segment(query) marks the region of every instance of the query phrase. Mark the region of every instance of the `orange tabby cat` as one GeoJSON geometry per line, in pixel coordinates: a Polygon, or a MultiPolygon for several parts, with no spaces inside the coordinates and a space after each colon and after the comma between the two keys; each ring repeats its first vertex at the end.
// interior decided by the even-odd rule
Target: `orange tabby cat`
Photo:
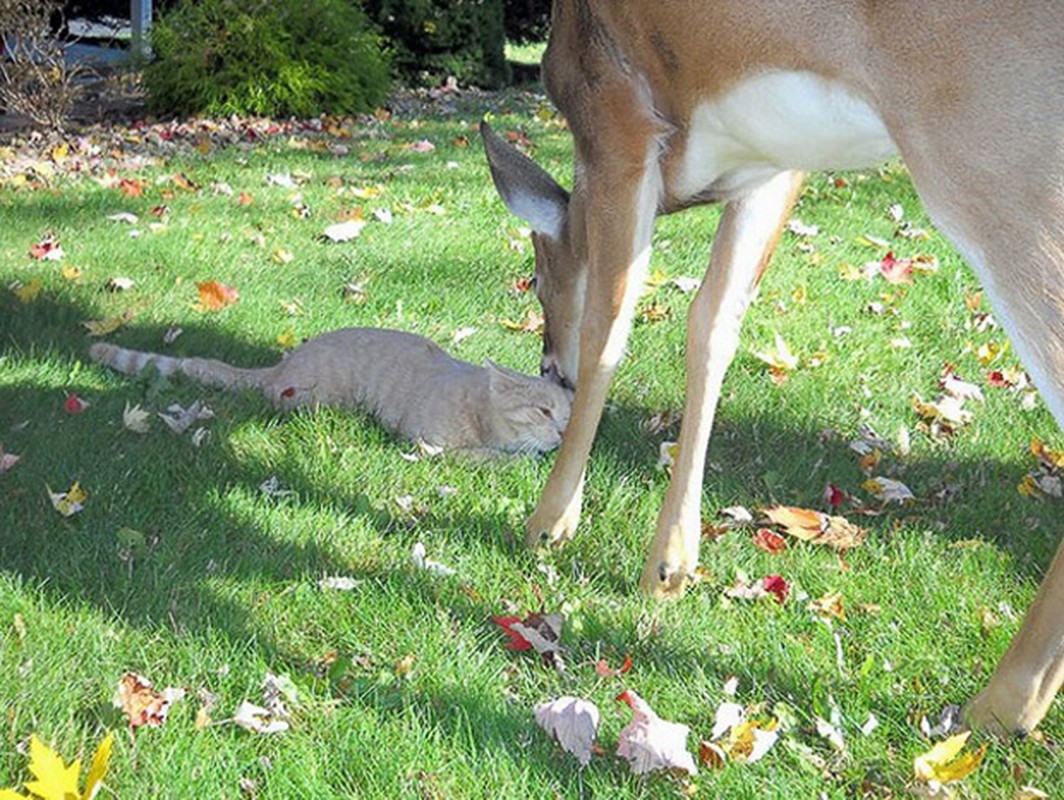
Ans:
{"type": "Polygon", "coordinates": [[[89,350],[92,360],[133,376],[152,363],[162,376],[179,372],[202,384],[227,389],[258,389],[276,407],[286,411],[295,407],[323,405],[366,410],[389,430],[438,448],[492,452],[535,453],[556,449],[569,418],[571,394],[548,380],[521,374],[492,364],[482,367],[456,360],[429,339],[401,331],[367,328],[346,328],[315,337],[288,354],[275,367],[241,368],[213,359],[172,357],[96,343],[89,350]]]}

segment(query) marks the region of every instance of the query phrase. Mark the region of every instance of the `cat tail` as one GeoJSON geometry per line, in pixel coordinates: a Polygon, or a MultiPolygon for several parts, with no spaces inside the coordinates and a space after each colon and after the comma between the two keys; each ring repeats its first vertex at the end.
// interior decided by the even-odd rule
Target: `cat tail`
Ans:
{"type": "Polygon", "coordinates": [[[90,346],[89,355],[92,360],[130,376],[135,376],[151,364],[163,376],[170,376],[176,373],[182,373],[196,382],[206,386],[228,389],[263,388],[269,369],[250,369],[237,367],[215,359],[193,358],[176,358],[160,354],[121,348],[111,344],[99,342],[90,346]]]}

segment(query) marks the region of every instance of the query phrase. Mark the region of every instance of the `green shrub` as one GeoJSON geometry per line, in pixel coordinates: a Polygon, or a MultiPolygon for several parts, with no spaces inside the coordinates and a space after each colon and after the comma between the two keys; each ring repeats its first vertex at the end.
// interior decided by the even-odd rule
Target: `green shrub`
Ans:
{"type": "Polygon", "coordinates": [[[144,73],[149,105],[156,113],[309,117],[322,113],[347,114],[371,109],[383,100],[389,88],[389,68],[378,36],[357,4],[345,0],[184,0],[172,11],[162,16],[152,29],[151,42],[155,58],[144,73]]]}
{"type": "Polygon", "coordinates": [[[365,0],[366,11],[381,28],[391,47],[396,68],[405,79],[437,81],[452,74],[461,82],[496,88],[509,82],[509,72],[504,52],[505,38],[503,14],[503,0],[365,0]]]}
{"type": "Polygon", "coordinates": [[[505,36],[512,41],[522,43],[537,42],[544,41],[547,37],[549,25],[551,8],[551,0],[504,0],[505,36]]]}

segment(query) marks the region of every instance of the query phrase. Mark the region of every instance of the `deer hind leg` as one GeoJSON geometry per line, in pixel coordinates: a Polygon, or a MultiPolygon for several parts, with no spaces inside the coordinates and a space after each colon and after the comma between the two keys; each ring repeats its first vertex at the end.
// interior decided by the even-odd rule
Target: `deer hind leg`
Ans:
{"type": "Polygon", "coordinates": [[[773,251],[801,187],[803,174],[785,171],[747,196],[726,206],[714,240],[708,273],[689,309],[687,321],[686,394],[678,454],[641,581],[642,591],[656,597],[679,596],[697,564],[701,525],[700,502],[706,451],[724,376],[738,346],[741,324],[756,285],[773,251]]]}
{"type": "Polygon", "coordinates": [[[652,231],[661,189],[661,177],[657,162],[658,146],[652,125],[646,125],[646,134],[633,144],[632,137],[617,149],[622,153],[642,148],[642,153],[634,157],[600,154],[593,168],[585,168],[584,185],[575,191],[586,191],[587,282],[585,302],[581,320],[578,376],[572,411],[555,464],[527,526],[528,546],[559,545],[572,536],[579,522],[586,465],[613,375],[624,351],[637,300],[643,287],[650,256],[652,231]]]}
{"type": "MultiPolygon", "coordinates": [[[[1028,168],[1012,162],[998,173],[1009,178],[990,186],[976,178],[968,178],[967,164],[958,164],[946,181],[926,162],[909,162],[914,181],[937,225],[946,233],[972,266],[988,293],[995,313],[1058,424],[1064,427],[1064,190],[1064,158],[1015,139],[1002,151],[1007,159],[1027,159],[1028,168]]],[[[1064,681],[1064,547],[1062,543],[1021,626],[984,690],[966,705],[965,716],[971,725],[1004,734],[1030,732],[1042,719],[1064,681]]]]}

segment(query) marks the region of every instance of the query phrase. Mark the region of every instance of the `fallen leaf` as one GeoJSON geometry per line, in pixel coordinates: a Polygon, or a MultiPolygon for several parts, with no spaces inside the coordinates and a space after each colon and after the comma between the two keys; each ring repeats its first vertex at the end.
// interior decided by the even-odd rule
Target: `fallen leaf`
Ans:
{"type": "Polygon", "coordinates": [[[359,219],[352,219],[328,226],[323,232],[323,236],[328,240],[339,243],[348,241],[359,236],[366,225],[366,221],[359,219]]]}
{"type": "Polygon", "coordinates": [[[599,724],[600,714],[598,708],[591,702],[574,697],[564,696],[555,700],[539,704],[534,708],[534,716],[538,725],[557,741],[563,750],[575,756],[581,766],[587,766],[593,754],[593,746],[599,724]]]}
{"type": "Polygon", "coordinates": [[[643,774],[661,769],[685,771],[692,776],[698,773],[692,754],[685,748],[690,729],[686,725],[661,719],[639,695],[630,689],[617,695],[616,700],[627,703],[633,713],[633,719],[619,734],[617,754],[628,761],[634,774],[643,774]]]}
{"type": "Polygon", "coordinates": [[[53,237],[48,237],[41,241],[31,245],[29,252],[30,256],[36,260],[53,261],[58,261],[64,258],[65,254],[57,239],[53,237]]]}
{"type": "Polygon", "coordinates": [[[781,575],[767,575],[762,580],[762,585],[766,592],[775,596],[778,602],[782,604],[786,601],[790,590],[790,585],[781,575]]]}
{"type": "Polygon", "coordinates": [[[150,413],[141,408],[139,404],[130,406],[127,400],[123,414],[123,424],[125,428],[133,432],[143,434],[149,432],[150,428],[150,413]]]}
{"type": "Polygon", "coordinates": [[[89,320],[82,322],[82,326],[87,329],[90,335],[94,337],[103,337],[113,332],[131,320],[135,316],[134,312],[128,310],[122,314],[114,317],[96,320],[89,320]]]}
{"type": "Polygon", "coordinates": [[[787,373],[796,369],[799,363],[798,357],[792,354],[786,342],[777,331],[775,335],[774,349],[754,353],[758,359],[769,365],[775,382],[782,383],[786,378],[787,373]]]}
{"type": "Polygon", "coordinates": [[[783,552],[787,549],[787,544],[784,537],[767,528],[758,528],[754,533],[752,539],[755,546],[773,555],[777,555],[783,552]]]}
{"type": "Polygon", "coordinates": [[[679,443],[672,441],[662,441],[659,446],[659,453],[656,468],[659,470],[666,471],[670,470],[679,454],[679,443]]]}
{"type": "Polygon", "coordinates": [[[498,320],[501,325],[511,331],[540,335],[543,331],[544,321],[543,315],[529,309],[526,313],[524,319],[519,321],[515,321],[505,318],[498,320]]]}
{"type": "Polygon", "coordinates": [[[124,713],[131,730],[142,726],[159,727],[165,723],[172,703],[182,699],[186,693],[184,689],[169,687],[160,692],[156,691],[149,680],[135,673],[129,672],[124,674],[120,680],[115,694],[112,700],[113,705],[124,713]]]}
{"type": "Polygon", "coordinates": [[[84,790],[81,796],[81,800],[94,800],[102,786],[103,780],[107,773],[113,749],[114,738],[113,733],[109,733],[98,746],[95,752],[88,771],[84,790]]]}
{"type": "Polygon", "coordinates": [[[202,282],[196,282],[198,293],[198,302],[193,306],[200,311],[218,311],[239,301],[240,297],[238,290],[216,280],[202,282]]]}
{"type": "Polygon", "coordinates": [[[825,620],[833,618],[842,621],[846,621],[846,616],[843,607],[843,600],[840,592],[830,592],[817,599],[810,602],[807,608],[817,616],[825,620]]]}
{"type": "Polygon", "coordinates": [[[423,153],[431,152],[436,149],[435,145],[431,142],[427,140],[421,140],[408,145],[407,149],[412,152],[423,153]]]}
{"type": "Polygon", "coordinates": [[[23,284],[18,284],[13,290],[14,294],[24,305],[33,302],[39,296],[43,289],[43,282],[39,279],[35,278],[23,284]]]}
{"type": "Polygon", "coordinates": [[[62,757],[43,742],[34,733],[30,740],[30,760],[28,768],[36,780],[25,782],[25,789],[32,794],[45,800],[66,800],[70,797],[79,798],[78,780],[81,766],[81,759],[77,759],[68,766],[64,765],[62,757]]]}
{"type": "Polygon", "coordinates": [[[427,571],[434,574],[444,576],[449,576],[457,573],[454,569],[439,562],[433,560],[426,557],[426,548],[422,542],[417,542],[413,548],[411,556],[415,568],[427,571]]]}
{"type": "Polygon", "coordinates": [[[871,493],[884,502],[895,502],[901,504],[915,501],[915,497],[912,491],[903,483],[893,479],[882,477],[875,477],[867,480],[862,484],[862,488],[871,493]]]}
{"type": "Polygon", "coordinates": [[[867,536],[867,531],[849,522],[845,517],[828,515],[814,510],[790,506],[775,506],[764,510],[771,523],[782,527],[785,533],[806,542],[828,546],[838,550],[847,550],[861,544],[867,536]]]}
{"type": "Polygon", "coordinates": [[[85,400],[75,393],[66,396],[63,405],[64,412],[71,415],[77,415],[83,413],[91,404],[89,401],[85,400]]]}
{"type": "Polygon", "coordinates": [[[0,448],[0,475],[10,470],[17,464],[20,459],[20,456],[9,453],[4,453],[0,448]]]}
{"type": "Polygon", "coordinates": [[[64,517],[70,517],[84,509],[84,505],[87,500],[87,495],[81,487],[79,482],[75,481],[66,492],[54,493],[46,486],[53,507],[64,517]]]}
{"type": "Polygon", "coordinates": [[[916,756],[914,760],[914,771],[917,779],[923,782],[943,784],[962,780],[973,772],[981,763],[987,748],[987,742],[974,751],[959,755],[971,735],[970,730],[950,737],[936,744],[926,752],[916,756]]]}
{"type": "Polygon", "coordinates": [[[135,281],[131,278],[119,276],[114,276],[105,283],[105,289],[112,292],[120,292],[129,290],[135,285],[135,281]]]}
{"type": "Polygon", "coordinates": [[[200,400],[197,400],[187,409],[176,403],[170,405],[165,412],[157,412],[157,416],[162,419],[173,432],[177,434],[183,433],[196,421],[213,418],[213,411],[200,400]]]}
{"type": "Polygon", "coordinates": [[[493,621],[501,627],[510,639],[506,649],[517,651],[534,650],[539,653],[545,665],[552,666],[560,672],[564,671],[560,641],[564,618],[561,614],[542,614],[532,613],[522,620],[518,617],[493,617],[493,621]]]}
{"type": "Polygon", "coordinates": [[[275,718],[269,709],[257,705],[245,700],[238,707],[230,721],[245,730],[259,734],[271,734],[283,732],[289,729],[289,724],[286,720],[275,718]]]}
{"type": "Polygon", "coordinates": [[[632,668],[633,662],[630,654],[626,654],[620,667],[615,669],[610,667],[605,659],[601,659],[596,662],[595,669],[597,675],[601,678],[609,678],[618,677],[627,673],[632,668]]]}

